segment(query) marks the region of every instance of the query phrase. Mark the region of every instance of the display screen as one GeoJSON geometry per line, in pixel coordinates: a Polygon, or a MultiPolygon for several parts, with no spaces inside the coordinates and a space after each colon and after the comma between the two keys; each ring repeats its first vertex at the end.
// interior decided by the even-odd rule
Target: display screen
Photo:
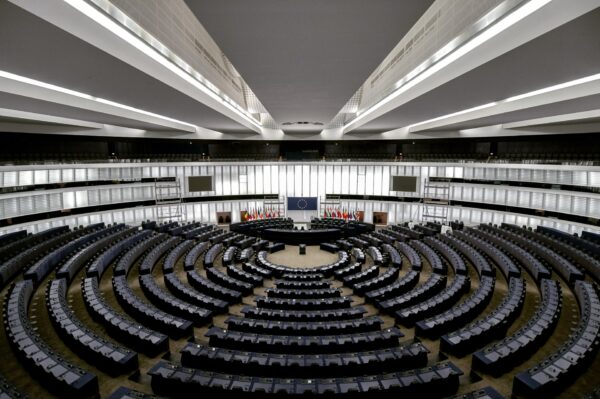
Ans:
{"type": "Polygon", "coordinates": [[[188,184],[189,192],[194,192],[213,191],[213,176],[188,176],[188,184]]]}
{"type": "Polygon", "coordinates": [[[417,192],[417,176],[392,176],[392,191],[411,192],[417,192]]]}

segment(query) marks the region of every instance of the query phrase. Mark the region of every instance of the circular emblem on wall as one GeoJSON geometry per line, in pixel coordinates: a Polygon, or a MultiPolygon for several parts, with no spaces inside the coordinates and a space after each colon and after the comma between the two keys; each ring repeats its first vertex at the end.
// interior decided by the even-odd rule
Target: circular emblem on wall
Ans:
{"type": "Polygon", "coordinates": [[[302,198],[298,200],[297,205],[298,208],[303,210],[307,208],[308,204],[306,200],[302,198]]]}

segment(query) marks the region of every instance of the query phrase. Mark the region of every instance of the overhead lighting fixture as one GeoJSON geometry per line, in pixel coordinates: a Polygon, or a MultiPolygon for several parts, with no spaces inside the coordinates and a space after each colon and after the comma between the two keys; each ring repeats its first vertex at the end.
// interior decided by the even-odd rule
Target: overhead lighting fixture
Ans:
{"type": "Polygon", "coordinates": [[[441,70],[507,29],[538,10],[553,0],[531,0],[501,19],[459,47],[452,50],[446,45],[428,60],[424,62],[410,72],[395,84],[395,90],[386,97],[361,113],[357,113],[356,117],[344,126],[344,131],[350,126],[355,124],[423,81],[441,70]],[[446,55],[440,59],[440,53],[446,53],[446,55]]]}
{"type": "Polygon", "coordinates": [[[410,130],[412,128],[435,122],[478,111],[496,106],[500,106],[508,103],[526,99],[541,95],[551,93],[560,90],[600,80],[600,73],[565,82],[529,92],[510,97],[499,101],[489,103],[466,109],[420,122],[405,127],[410,130]]]}
{"type": "Polygon", "coordinates": [[[592,75],[567,82],[551,86],[530,92],[508,98],[502,101],[505,102],[511,102],[520,100],[542,94],[544,94],[563,89],[575,86],[582,84],[589,83],[600,79],[600,73],[598,74],[592,75]]]}
{"type": "MultiPolygon", "coordinates": [[[[162,115],[154,113],[109,100],[97,97],[84,93],[62,87],[15,74],[5,71],[0,70],[0,79],[5,79],[44,89],[97,103],[111,106],[120,109],[151,117],[156,119],[185,126],[189,132],[197,132],[198,126],[162,115]]],[[[71,106],[77,106],[69,104],[64,104],[71,106]]],[[[132,115],[131,119],[136,119],[132,115]]],[[[105,113],[101,111],[95,111],[99,112],[105,113]]],[[[43,100],[45,98],[39,98],[43,100]]]]}
{"type": "Polygon", "coordinates": [[[225,95],[213,84],[172,52],[163,44],[138,25],[135,21],[130,18],[111,3],[104,0],[91,0],[98,6],[120,22],[120,24],[84,0],[63,0],[68,4],[86,16],[164,66],[213,99],[256,127],[261,129],[262,125],[237,103],[225,95]],[[151,45],[140,38],[145,37],[153,44],[151,45]],[[122,25],[127,26],[126,30],[122,25]]]}
{"type": "Polygon", "coordinates": [[[474,107],[456,112],[431,119],[413,124],[406,127],[409,129],[426,124],[458,116],[472,112],[492,107],[498,104],[498,102],[493,102],[474,107]]]}

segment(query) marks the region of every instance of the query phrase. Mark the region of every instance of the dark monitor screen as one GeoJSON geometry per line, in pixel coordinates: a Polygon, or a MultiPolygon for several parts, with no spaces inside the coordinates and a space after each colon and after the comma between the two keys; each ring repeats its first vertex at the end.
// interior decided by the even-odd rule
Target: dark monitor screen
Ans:
{"type": "Polygon", "coordinates": [[[417,176],[392,176],[392,191],[409,192],[417,192],[417,176]]]}
{"type": "Polygon", "coordinates": [[[213,191],[213,176],[188,176],[188,184],[189,192],[213,191]]]}

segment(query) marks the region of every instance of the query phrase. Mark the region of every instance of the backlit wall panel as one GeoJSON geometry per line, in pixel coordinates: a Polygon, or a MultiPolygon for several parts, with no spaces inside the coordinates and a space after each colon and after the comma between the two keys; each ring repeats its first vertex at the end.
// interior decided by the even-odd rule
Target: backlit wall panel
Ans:
{"type": "MultiPolygon", "coordinates": [[[[422,197],[424,180],[432,177],[478,179],[491,182],[490,184],[452,183],[451,188],[451,201],[480,202],[498,205],[519,207],[595,217],[600,217],[598,203],[600,194],[574,191],[543,189],[492,184],[496,180],[600,187],[600,168],[590,166],[507,164],[456,164],[329,162],[285,162],[225,163],[180,163],[158,164],[126,163],[104,164],[0,166],[0,186],[5,188],[58,183],[116,180],[124,182],[144,178],[179,178],[185,196],[198,197],[246,194],[277,194],[281,196],[314,196],[322,198],[327,194],[397,196],[390,186],[390,176],[420,176],[419,193],[401,193],[403,197],[422,197]],[[187,176],[208,175],[214,178],[215,192],[190,193],[187,189],[187,176]]],[[[56,189],[44,191],[34,190],[0,195],[0,219],[48,211],[114,203],[154,199],[153,183],[124,184],[56,189]]],[[[403,209],[395,209],[396,218],[411,213],[403,209]]]]}

